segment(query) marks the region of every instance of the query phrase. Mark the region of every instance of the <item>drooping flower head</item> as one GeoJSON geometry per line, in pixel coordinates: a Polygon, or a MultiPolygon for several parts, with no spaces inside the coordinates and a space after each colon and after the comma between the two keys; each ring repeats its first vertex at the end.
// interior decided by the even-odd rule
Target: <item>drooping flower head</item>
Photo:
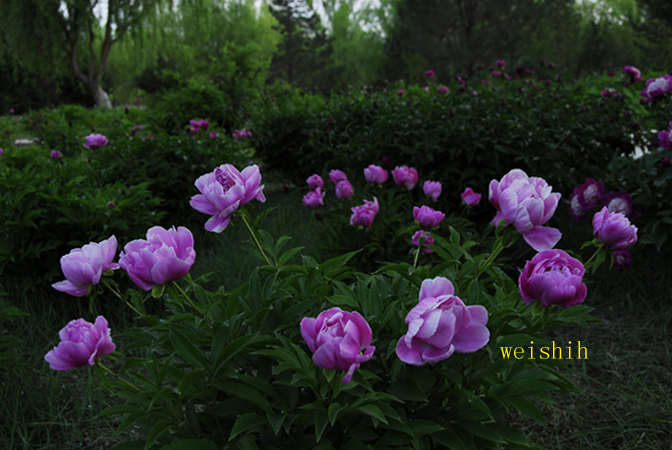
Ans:
{"type": "Polygon", "coordinates": [[[408,314],[404,322],[409,325],[406,335],[399,339],[396,349],[397,356],[405,363],[419,366],[444,360],[450,357],[454,352],[463,353],[473,353],[488,344],[490,333],[487,327],[488,315],[486,308],[480,305],[465,305],[463,301],[455,295],[452,283],[446,278],[424,279],[420,290],[419,303],[408,314]]]}
{"type": "Polygon", "coordinates": [[[663,76],[658,78],[654,78],[647,80],[646,86],[641,92],[641,94],[644,98],[643,102],[646,103],[653,101],[656,98],[663,95],[668,92],[672,90],[672,76],[668,75],[663,76]]]}
{"type": "Polygon", "coordinates": [[[107,321],[103,316],[98,316],[94,324],[90,323],[83,319],[74,320],[68,323],[59,333],[60,343],[45,355],[45,360],[53,370],[66,370],[87,365],[94,365],[96,360],[100,357],[112,353],[115,349],[115,345],[111,339],[107,321]]]}
{"type": "Polygon", "coordinates": [[[331,182],[335,185],[342,181],[347,180],[347,177],[345,173],[340,170],[335,169],[330,172],[329,177],[331,182]]]}
{"type": "Polygon", "coordinates": [[[638,239],[637,234],[638,230],[623,213],[611,213],[605,205],[602,210],[595,214],[593,218],[593,234],[600,242],[608,246],[613,250],[624,250],[630,247],[636,243],[638,239]]]}
{"type": "Polygon", "coordinates": [[[553,305],[574,306],[583,302],[587,294],[587,289],[583,279],[585,269],[582,263],[561,250],[552,249],[542,251],[526,262],[525,266],[519,277],[519,290],[524,302],[528,305],[538,299],[543,307],[548,307],[553,305]]]}
{"type": "Polygon", "coordinates": [[[411,191],[418,181],[418,175],[417,170],[413,168],[408,168],[406,165],[401,167],[396,167],[392,172],[395,183],[399,186],[411,191]]]}
{"type": "Polygon", "coordinates": [[[322,188],[319,186],[304,196],[303,199],[304,206],[309,210],[312,210],[324,205],[323,199],[326,193],[327,192],[322,192],[322,188]]]}
{"type": "Polygon", "coordinates": [[[212,216],[205,224],[205,230],[221,233],[230,223],[232,215],[238,207],[246,204],[255,199],[261,202],[265,202],[263,191],[264,185],[260,185],[261,177],[258,165],[247,166],[241,173],[231,164],[225,164],[218,167],[212,172],[203,175],[196,180],[195,185],[201,193],[191,197],[190,204],[195,210],[212,216]]]}
{"type": "Polygon", "coordinates": [[[99,283],[102,276],[105,272],[119,268],[119,264],[111,262],[115,259],[117,247],[117,241],[115,235],[98,243],[91,242],[85,245],[81,248],[73,249],[68,254],[63,256],[60,261],[62,270],[67,280],[52,284],[52,288],[76,297],[81,297],[87,294],[90,287],[99,283]]]}
{"type": "Polygon", "coordinates": [[[376,196],[373,202],[366,200],[363,201],[366,204],[351,208],[353,213],[350,219],[350,224],[354,226],[361,226],[365,228],[370,228],[375,217],[379,210],[379,205],[376,196]]]}
{"type": "Polygon", "coordinates": [[[343,311],[337,306],[319,314],[317,318],[303,318],[300,324],[301,335],[313,354],[313,361],[318,367],[328,370],[342,370],[347,371],[341,380],[342,384],[347,384],[351,381],[355,371],[359,368],[361,364],[371,359],[376,347],[371,346],[372,338],[371,328],[364,318],[357,312],[351,312],[343,311]]]}
{"type": "Polygon", "coordinates": [[[415,232],[412,238],[412,244],[416,246],[420,246],[420,237],[424,238],[423,247],[422,245],[422,250],[427,253],[433,253],[433,250],[426,246],[434,244],[434,240],[431,236],[430,232],[422,230],[415,232]]]}
{"type": "Polygon", "coordinates": [[[91,134],[85,137],[86,143],[82,146],[92,151],[103,147],[107,145],[108,141],[104,135],[98,134],[91,134]]]}

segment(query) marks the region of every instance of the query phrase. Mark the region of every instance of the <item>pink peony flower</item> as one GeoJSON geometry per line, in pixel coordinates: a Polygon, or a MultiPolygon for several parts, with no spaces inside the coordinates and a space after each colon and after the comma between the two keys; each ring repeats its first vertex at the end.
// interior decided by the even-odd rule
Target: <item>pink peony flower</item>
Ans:
{"type": "Polygon", "coordinates": [[[59,333],[60,343],[45,355],[45,360],[53,370],[66,370],[87,365],[93,365],[99,357],[110,354],[115,350],[115,345],[111,339],[107,320],[102,316],[98,316],[94,324],[90,323],[83,319],[74,320],[68,323],[59,333]]]}
{"type": "Polygon", "coordinates": [[[582,207],[580,200],[581,195],[575,192],[570,197],[570,204],[569,211],[575,221],[579,221],[586,217],[588,211],[582,207]]]}
{"type": "Polygon", "coordinates": [[[350,198],[354,193],[352,186],[348,180],[343,180],[338,183],[335,188],[336,196],[340,199],[346,198],[350,198]]]}
{"type": "Polygon", "coordinates": [[[444,86],[441,86],[437,88],[437,92],[443,94],[448,94],[450,91],[448,87],[444,86]]]}
{"type": "Polygon", "coordinates": [[[335,185],[336,185],[341,181],[347,180],[347,177],[344,172],[343,172],[339,170],[335,169],[330,172],[329,177],[331,182],[335,185]]]}
{"type": "Polygon", "coordinates": [[[415,206],[413,210],[413,215],[415,220],[424,230],[428,230],[437,228],[441,222],[445,217],[444,213],[432,209],[427,206],[423,206],[419,208],[415,206]]]}
{"type": "Polygon", "coordinates": [[[552,187],[542,178],[535,177],[529,178],[525,172],[519,169],[514,169],[504,176],[501,181],[492,180],[489,189],[489,200],[499,211],[491,223],[496,226],[502,217],[507,224],[512,224],[531,247],[538,251],[549,249],[554,247],[560,239],[562,235],[558,229],[543,226],[553,215],[558,205],[561,194],[552,192],[552,187]]]}
{"type": "Polygon", "coordinates": [[[630,223],[629,219],[623,213],[610,213],[606,206],[593,216],[593,234],[600,242],[608,246],[613,250],[624,250],[630,247],[636,243],[638,239],[637,233],[638,229],[630,223]]]}
{"type": "Polygon", "coordinates": [[[630,78],[631,83],[642,81],[643,81],[643,78],[641,77],[641,73],[639,69],[633,66],[625,66],[622,72],[624,74],[629,76],[630,78]]]}
{"type": "Polygon", "coordinates": [[[109,270],[114,270],[119,268],[119,264],[112,262],[115,256],[117,247],[117,241],[115,235],[98,243],[91,242],[85,245],[81,248],[73,249],[68,254],[63,256],[60,261],[62,270],[67,280],[52,284],[52,288],[76,297],[81,297],[87,294],[90,287],[99,283],[102,275],[109,270]]]}
{"type": "Polygon", "coordinates": [[[613,252],[613,261],[612,270],[622,270],[630,267],[631,263],[631,257],[630,253],[626,250],[618,250],[613,252]]]}
{"type": "Polygon", "coordinates": [[[353,213],[350,219],[350,224],[354,226],[361,226],[365,228],[370,228],[375,217],[379,210],[379,205],[377,200],[374,196],[374,202],[364,200],[364,203],[366,204],[351,208],[353,213]]]}
{"type": "Polygon", "coordinates": [[[450,357],[454,352],[463,353],[473,353],[488,344],[490,334],[487,327],[488,313],[484,306],[478,305],[467,306],[461,299],[455,296],[452,283],[446,278],[424,279],[420,290],[419,303],[408,314],[404,322],[409,325],[406,335],[399,339],[396,349],[397,356],[405,363],[419,366],[444,360],[450,357]]]}
{"type": "Polygon", "coordinates": [[[60,151],[54,150],[52,150],[50,154],[51,158],[54,160],[59,160],[63,159],[63,155],[60,151]]]}
{"type": "Polygon", "coordinates": [[[311,176],[306,180],[308,184],[309,188],[309,190],[313,191],[320,187],[320,188],[324,186],[324,182],[322,178],[317,174],[314,174],[311,176]]]}
{"type": "Polygon", "coordinates": [[[148,291],[157,285],[162,285],[169,282],[181,279],[188,273],[195,260],[194,242],[192,233],[186,227],[171,228],[167,230],[158,225],[147,230],[147,240],[134,240],[125,245],[124,249],[120,254],[119,265],[126,271],[133,282],[143,290],[148,291]]]}
{"type": "Polygon", "coordinates": [[[654,78],[647,80],[645,88],[641,92],[641,94],[644,98],[643,103],[647,103],[652,101],[656,98],[663,95],[668,92],[672,90],[672,76],[668,75],[663,76],[658,78],[654,78]]]}
{"type": "MultiPolygon", "coordinates": [[[[632,198],[628,193],[624,191],[618,192],[610,192],[603,197],[602,202],[603,206],[606,206],[609,212],[614,213],[622,213],[628,218],[632,217],[634,212],[632,198]]],[[[634,214],[636,216],[639,214],[634,214]]]]}
{"type": "Polygon", "coordinates": [[[478,204],[480,202],[482,195],[473,192],[472,188],[468,187],[467,187],[463,193],[462,192],[461,197],[464,203],[469,206],[474,206],[478,204]]]}
{"type": "Polygon", "coordinates": [[[205,223],[205,230],[221,233],[229,224],[233,213],[240,207],[255,199],[261,202],[265,202],[263,191],[264,185],[260,185],[261,179],[258,166],[254,165],[246,167],[241,173],[235,167],[229,164],[220,166],[210,173],[204,174],[194,182],[200,193],[191,197],[190,204],[195,210],[213,216],[205,223]]]}
{"type": "Polygon", "coordinates": [[[420,238],[423,237],[424,239],[422,250],[427,253],[433,253],[433,250],[426,245],[433,245],[435,240],[431,237],[430,232],[421,230],[415,233],[412,238],[412,244],[416,246],[420,246],[420,238]]]}
{"type": "Polygon", "coordinates": [[[418,181],[418,174],[415,168],[409,168],[406,166],[401,167],[396,167],[392,172],[395,183],[399,186],[411,190],[415,185],[418,181]]]}
{"type": "Polygon", "coordinates": [[[434,71],[432,70],[428,70],[427,72],[426,70],[425,76],[429,78],[433,78],[435,75],[434,71]]]}
{"type": "Polygon", "coordinates": [[[103,147],[107,145],[108,141],[104,135],[98,134],[92,134],[85,137],[86,143],[82,146],[92,151],[103,147]]]}
{"type": "Polygon", "coordinates": [[[504,69],[506,65],[505,61],[501,60],[497,60],[499,61],[496,61],[496,66],[500,69],[504,69]]]}
{"type": "Polygon", "coordinates": [[[668,149],[672,149],[672,122],[670,122],[670,129],[666,131],[664,131],[658,132],[658,137],[660,145],[664,148],[668,149]]]}
{"type": "Polygon", "coordinates": [[[518,283],[521,296],[527,306],[538,299],[543,307],[548,307],[558,304],[564,306],[574,306],[583,302],[587,294],[587,289],[583,279],[585,269],[582,263],[561,250],[553,249],[542,251],[533,257],[531,261],[527,261],[524,268],[519,277],[518,283]]]}
{"type": "Polygon", "coordinates": [[[404,95],[404,91],[400,89],[400,90],[397,91],[397,96],[400,97],[404,95]]]}
{"type": "Polygon", "coordinates": [[[343,370],[347,371],[341,380],[342,384],[348,384],[352,379],[355,370],[359,368],[361,364],[371,359],[376,347],[371,346],[372,338],[371,328],[363,317],[357,312],[346,312],[337,307],[319,313],[318,318],[303,318],[300,324],[301,335],[313,354],[313,361],[318,367],[328,370],[343,370]]]}
{"type": "Polygon", "coordinates": [[[423,185],[423,190],[426,196],[430,197],[436,201],[440,195],[442,191],[442,184],[439,182],[426,180],[423,185]]]}
{"type": "Polygon", "coordinates": [[[591,178],[586,178],[585,183],[574,188],[573,194],[577,194],[577,200],[581,208],[586,211],[592,209],[601,203],[604,192],[604,185],[591,178]]]}
{"type": "Polygon", "coordinates": [[[324,205],[323,201],[324,195],[325,197],[326,192],[322,192],[321,187],[317,186],[314,190],[310,192],[303,197],[303,201],[304,205],[308,210],[312,210],[324,205]]]}
{"type": "Polygon", "coordinates": [[[366,168],[364,170],[365,179],[367,183],[374,184],[381,184],[385,182],[388,178],[388,172],[384,169],[382,167],[371,164],[366,168]]]}

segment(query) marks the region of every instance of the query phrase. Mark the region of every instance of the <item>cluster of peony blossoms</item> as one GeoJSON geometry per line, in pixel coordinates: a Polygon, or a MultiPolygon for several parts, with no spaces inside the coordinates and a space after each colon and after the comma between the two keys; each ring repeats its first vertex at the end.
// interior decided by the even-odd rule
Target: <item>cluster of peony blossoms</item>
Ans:
{"type": "Polygon", "coordinates": [[[641,92],[641,96],[645,98],[641,101],[644,103],[647,103],[652,101],[668,92],[672,91],[672,75],[665,75],[660,77],[647,80],[645,88],[641,92]]]}
{"type": "Polygon", "coordinates": [[[252,134],[244,129],[240,129],[242,130],[234,130],[234,132],[232,135],[233,138],[248,137],[252,137],[252,134]]]}
{"type": "MultiPolygon", "coordinates": [[[[467,306],[460,298],[454,295],[454,287],[447,278],[439,277],[423,281],[419,295],[419,302],[408,314],[405,321],[408,326],[408,332],[398,340],[396,353],[400,360],[411,365],[421,366],[428,363],[435,363],[449,358],[454,352],[463,353],[472,353],[484,347],[489,341],[490,333],[487,327],[488,313],[484,306],[476,305],[467,306]]],[[[304,318],[300,324],[301,334],[313,355],[313,361],[318,367],[329,370],[343,370],[347,372],[340,381],[344,384],[349,383],[359,366],[372,358],[375,348],[372,344],[372,331],[365,319],[357,312],[347,312],[335,307],[319,314],[317,318],[304,318]]]]}
{"type": "Polygon", "coordinates": [[[210,124],[207,120],[203,119],[199,120],[190,120],[190,128],[189,130],[192,135],[197,133],[201,131],[201,130],[205,131],[209,128],[210,124]]]}
{"type": "Polygon", "coordinates": [[[313,210],[325,205],[324,204],[323,199],[326,193],[321,190],[324,186],[324,182],[322,178],[318,175],[314,174],[306,180],[309,186],[309,190],[310,192],[303,197],[303,202],[305,207],[309,210],[313,210]]]}
{"type": "Polygon", "coordinates": [[[85,137],[85,144],[82,146],[92,151],[103,147],[107,145],[108,141],[106,137],[100,134],[91,134],[85,137]]]}
{"type": "Polygon", "coordinates": [[[587,212],[601,204],[604,194],[605,189],[604,185],[591,178],[586,178],[585,183],[575,187],[571,196],[570,197],[570,204],[569,211],[573,218],[577,221],[581,220],[586,216],[587,212]]]}

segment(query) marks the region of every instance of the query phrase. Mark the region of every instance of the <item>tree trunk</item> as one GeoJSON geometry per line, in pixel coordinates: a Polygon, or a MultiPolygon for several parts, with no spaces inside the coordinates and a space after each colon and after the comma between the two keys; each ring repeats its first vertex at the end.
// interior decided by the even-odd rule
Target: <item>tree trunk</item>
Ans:
{"type": "Polygon", "coordinates": [[[93,82],[89,88],[96,104],[100,108],[112,108],[111,102],[107,93],[101,88],[99,84],[93,82]]]}

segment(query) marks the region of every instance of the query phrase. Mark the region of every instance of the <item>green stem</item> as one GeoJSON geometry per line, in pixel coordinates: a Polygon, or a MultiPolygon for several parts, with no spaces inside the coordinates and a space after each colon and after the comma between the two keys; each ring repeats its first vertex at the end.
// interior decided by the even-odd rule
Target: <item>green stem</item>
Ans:
{"type": "Polygon", "coordinates": [[[100,363],[100,361],[96,361],[96,365],[115,378],[138,392],[142,393],[143,391],[139,388],[126,380],[120,377],[120,376],[113,372],[105,366],[100,363]]]}
{"type": "Polygon", "coordinates": [[[598,248],[584,265],[584,268],[588,267],[588,266],[590,263],[597,255],[601,249],[601,248],[602,247],[598,248]]]}
{"type": "Polygon", "coordinates": [[[266,262],[269,266],[273,266],[265,254],[256,236],[247,220],[246,216],[244,214],[240,214],[250,234],[254,241],[262,256],[266,262]]]}
{"type": "Polygon", "coordinates": [[[469,285],[480,276],[493,261],[498,255],[504,247],[501,241],[498,242],[493,251],[482,267],[481,267],[477,273],[472,279],[469,284],[469,285]]]}
{"type": "Polygon", "coordinates": [[[115,290],[107,281],[107,280],[103,279],[104,284],[121,300],[126,303],[129,307],[141,317],[145,316],[140,312],[124,298],[122,297],[120,293],[115,290]]]}
{"type": "Polygon", "coordinates": [[[205,315],[194,303],[181,288],[177,282],[176,281],[172,281],[173,285],[182,295],[189,303],[201,316],[207,320],[210,325],[213,325],[212,321],[205,316],[205,315]]]}

